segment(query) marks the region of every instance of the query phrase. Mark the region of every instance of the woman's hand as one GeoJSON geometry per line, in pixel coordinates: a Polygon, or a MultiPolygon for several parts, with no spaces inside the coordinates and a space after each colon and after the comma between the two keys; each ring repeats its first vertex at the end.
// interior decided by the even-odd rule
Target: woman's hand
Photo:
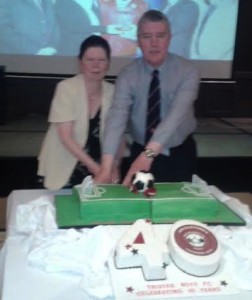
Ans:
{"type": "Polygon", "coordinates": [[[97,176],[100,172],[100,165],[96,162],[90,158],[90,160],[86,162],[86,166],[89,171],[93,176],[93,177],[97,176]]]}

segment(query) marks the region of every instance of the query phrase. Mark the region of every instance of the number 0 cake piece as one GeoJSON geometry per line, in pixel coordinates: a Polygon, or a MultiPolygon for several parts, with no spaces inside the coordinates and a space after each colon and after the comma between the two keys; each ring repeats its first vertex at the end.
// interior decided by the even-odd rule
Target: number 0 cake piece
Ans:
{"type": "Polygon", "coordinates": [[[170,251],[170,255],[175,264],[183,271],[191,275],[198,276],[207,276],[211,275],[216,272],[219,267],[221,256],[221,252],[220,247],[218,241],[207,225],[193,220],[181,220],[173,224],[170,232],[168,246],[170,251]]]}

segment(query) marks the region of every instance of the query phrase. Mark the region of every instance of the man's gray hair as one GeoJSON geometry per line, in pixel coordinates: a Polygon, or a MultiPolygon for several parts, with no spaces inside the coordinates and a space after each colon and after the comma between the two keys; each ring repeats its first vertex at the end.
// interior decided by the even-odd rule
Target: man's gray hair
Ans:
{"type": "Polygon", "coordinates": [[[139,38],[139,35],[141,31],[143,24],[147,22],[162,22],[166,24],[167,26],[168,32],[170,35],[170,24],[168,19],[161,11],[155,10],[148,10],[141,16],[138,22],[137,34],[139,38]]]}

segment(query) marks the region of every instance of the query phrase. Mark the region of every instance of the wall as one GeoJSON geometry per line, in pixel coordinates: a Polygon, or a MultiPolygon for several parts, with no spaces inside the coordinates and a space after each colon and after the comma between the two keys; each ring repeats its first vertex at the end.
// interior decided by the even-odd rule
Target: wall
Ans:
{"type": "Polygon", "coordinates": [[[0,66],[0,125],[4,123],[5,123],[6,111],[6,102],[5,87],[5,80],[4,71],[5,71],[3,66],[0,66]]]}
{"type": "Polygon", "coordinates": [[[199,96],[196,105],[196,112],[198,117],[252,117],[252,79],[240,79],[236,81],[218,81],[202,82],[200,86],[199,96]]]}
{"type": "MultiPolygon", "coordinates": [[[[252,78],[250,79],[240,79],[236,81],[202,81],[200,87],[199,96],[196,102],[196,113],[198,117],[252,117],[252,78]]],[[[51,100],[54,92],[55,86],[63,77],[44,77],[29,76],[31,77],[13,76],[8,75],[5,79],[5,95],[1,94],[1,99],[4,98],[0,103],[6,103],[6,108],[3,109],[7,114],[7,120],[19,115],[34,114],[48,114],[51,100]]],[[[109,81],[114,81],[110,77],[109,81]]]]}

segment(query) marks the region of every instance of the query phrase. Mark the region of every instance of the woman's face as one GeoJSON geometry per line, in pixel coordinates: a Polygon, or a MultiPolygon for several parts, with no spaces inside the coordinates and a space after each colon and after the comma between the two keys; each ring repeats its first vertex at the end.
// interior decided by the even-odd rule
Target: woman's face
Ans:
{"type": "Polygon", "coordinates": [[[86,79],[93,80],[102,80],[106,74],[109,68],[109,60],[104,49],[100,47],[89,47],[85,52],[82,57],[80,61],[81,70],[84,75],[86,79]]]}

